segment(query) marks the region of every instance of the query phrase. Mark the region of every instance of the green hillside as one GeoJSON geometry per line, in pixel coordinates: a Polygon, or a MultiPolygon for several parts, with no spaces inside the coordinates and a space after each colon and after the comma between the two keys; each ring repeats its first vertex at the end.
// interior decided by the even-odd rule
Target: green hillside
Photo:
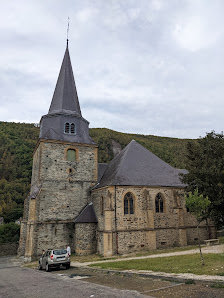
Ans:
{"type": "MultiPolygon", "coordinates": [[[[10,222],[15,220],[22,216],[23,210],[23,202],[29,191],[30,185],[32,166],[32,154],[39,136],[39,128],[34,126],[34,124],[14,123],[0,122],[0,216],[4,217],[5,222],[10,222]]],[[[94,128],[89,130],[91,136],[99,146],[99,162],[109,162],[115,156],[116,152],[124,148],[133,138],[146,148],[171,165],[178,168],[185,168],[185,152],[187,142],[192,140],[153,136],[149,135],[131,134],[121,133],[104,128],[94,128]]]]}

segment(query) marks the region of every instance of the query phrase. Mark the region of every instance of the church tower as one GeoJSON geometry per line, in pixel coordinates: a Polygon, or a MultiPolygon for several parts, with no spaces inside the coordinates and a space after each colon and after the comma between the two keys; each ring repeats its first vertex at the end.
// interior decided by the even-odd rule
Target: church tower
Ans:
{"type": "Polygon", "coordinates": [[[20,239],[19,254],[24,255],[28,259],[40,255],[43,249],[58,247],[65,247],[68,243],[74,252],[75,242],[75,219],[90,201],[90,190],[97,182],[97,145],[89,135],[89,122],[82,117],[68,47],[68,42],[59,75],[49,110],[47,115],[42,116],[40,123],[40,137],[34,152],[31,186],[31,191],[24,204],[24,214],[20,234],[20,239]]]}

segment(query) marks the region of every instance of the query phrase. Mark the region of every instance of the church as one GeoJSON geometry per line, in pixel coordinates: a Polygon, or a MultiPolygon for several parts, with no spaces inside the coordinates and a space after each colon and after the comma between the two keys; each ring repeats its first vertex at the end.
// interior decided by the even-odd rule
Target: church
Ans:
{"type": "MultiPolygon", "coordinates": [[[[98,146],[89,135],[89,122],[82,116],[67,43],[65,53],[53,96],[48,113],[42,116],[40,123],[40,136],[33,154],[33,162],[31,186],[30,192],[24,203],[24,212],[21,224],[19,248],[18,253],[28,260],[32,260],[41,254],[43,249],[56,248],[63,248],[70,244],[72,252],[79,255],[96,253],[106,256],[129,253],[144,250],[153,250],[163,247],[183,246],[196,243],[198,239],[196,227],[197,223],[193,215],[188,212],[185,206],[184,191],[185,185],[181,182],[180,175],[186,173],[186,170],[175,169],[133,140],[108,164],[98,163],[98,146]]],[[[200,228],[201,239],[208,239],[210,234],[215,238],[215,228],[210,221],[209,226],[202,222],[200,228]]]]}

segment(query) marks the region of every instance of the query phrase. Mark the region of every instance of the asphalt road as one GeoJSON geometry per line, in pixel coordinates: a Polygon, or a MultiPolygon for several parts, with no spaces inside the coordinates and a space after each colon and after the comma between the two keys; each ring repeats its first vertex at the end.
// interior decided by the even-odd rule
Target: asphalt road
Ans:
{"type": "Polygon", "coordinates": [[[4,257],[0,257],[0,298],[23,298],[27,297],[32,298],[46,297],[53,298],[62,297],[71,298],[91,297],[95,298],[100,297],[120,297],[118,298],[126,297],[147,297],[135,291],[125,290],[121,290],[112,288],[97,284],[90,283],[83,280],[73,279],[69,278],[67,275],[51,274],[44,271],[40,271],[27,268],[22,268],[16,258],[4,257]]]}

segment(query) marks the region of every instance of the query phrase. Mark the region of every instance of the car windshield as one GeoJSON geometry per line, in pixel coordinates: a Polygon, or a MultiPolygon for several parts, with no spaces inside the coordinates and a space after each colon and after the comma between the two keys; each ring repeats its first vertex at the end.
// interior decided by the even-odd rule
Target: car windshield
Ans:
{"type": "Polygon", "coordinates": [[[57,249],[59,250],[54,250],[53,253],[54,255],[58,255],[67,254],[67,250],[65,249],[59,249],[61,250],[57,249]]]}

